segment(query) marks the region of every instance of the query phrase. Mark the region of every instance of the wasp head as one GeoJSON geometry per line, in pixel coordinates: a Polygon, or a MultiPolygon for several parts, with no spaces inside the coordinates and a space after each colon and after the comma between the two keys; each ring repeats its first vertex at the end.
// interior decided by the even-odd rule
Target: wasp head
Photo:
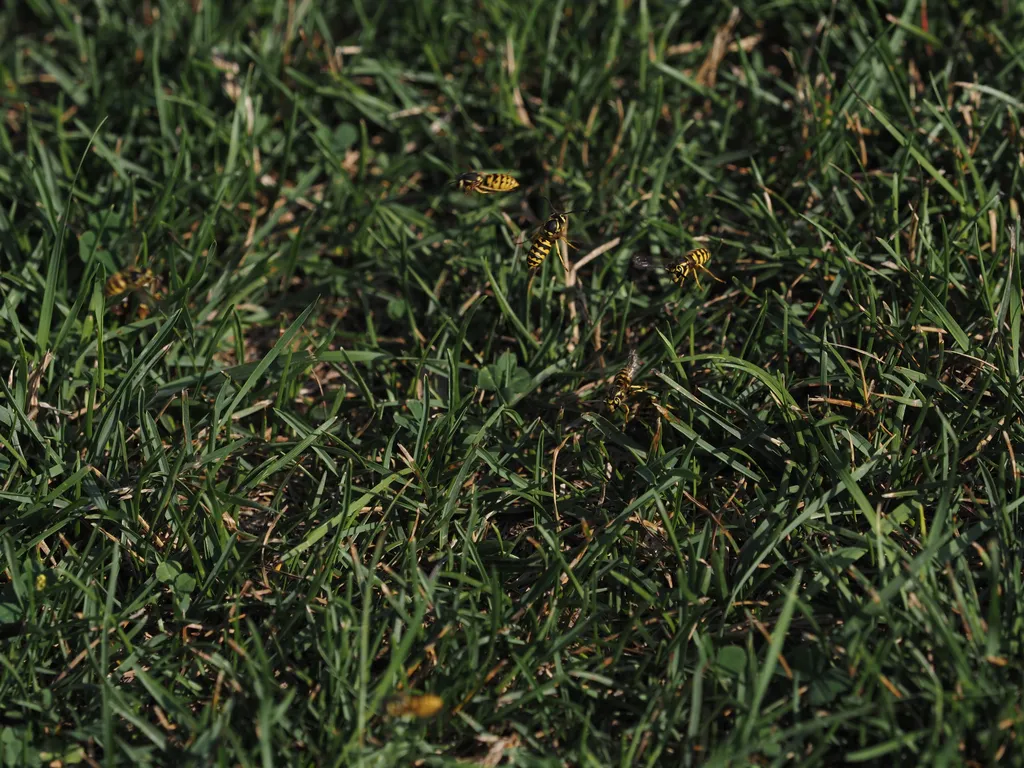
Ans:
{"type": "Polygon", "coordinates": [[[667,270],[675,281],[680,281],[686,278],[692,270],[692,266],[688,261],[683,261],[678,263],[670,265],[667,270]]]}
{"type": "Polygon", "coordinates": [[[556,237],[564,233],[567,227],[567,217],[563,214],[554,214],[544,223],[543,228],[545,234],[556,237]]]}
{"type": "Polygon", "coordinates": [[[476,172],[467,172],[458,176],[454,182],[458,189],[468,193],[475,189],[482,181],[482,175],[476,172]]]}

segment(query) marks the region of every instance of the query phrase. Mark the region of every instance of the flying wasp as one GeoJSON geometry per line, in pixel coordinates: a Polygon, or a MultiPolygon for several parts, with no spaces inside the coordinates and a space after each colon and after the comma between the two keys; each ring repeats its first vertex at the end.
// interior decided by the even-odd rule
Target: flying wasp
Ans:
{"type": "Polygon", "coordinates": [[[406,717],[414,717],[420,719],[426,719],[434,716],[443,709],[444,703],[442,697],[432,694],[423,695],[401,695],[391,700],[387,705],[387,713],[391,718],[406,717]]]}
{"type": "Polygon", "coordinates": [[[568,215],[577,211],[562,212],[555,210],[552,204],[553,212],[544,224],[533,234],[531,246],[527,256],[527,266],[533,272],[538,271],[553,247],[564,267],[568,273],[568,267],[560,249],[560,242],[564,242],[567,247],[577,247],[568,241],[568,215]]]}
{"type": "Polygon", "coordinates": [[[110,276],[104,285],[104,295],[108,298],[120,295],[129,291],[144,289],[158,281],[152,270],[135,267],[128,267],[110,276]]]}
{"type": "Polygon", "coordinates": [[[671,278],[678,286],[682,287],[689,276],[693,276],[699,288],[700,284],[698,271],[703,271],[719,282],[724,282],[712,273],[706,266],[711,257],[711,252],[706,248],[702,247],[689,252],[680,260],[666,267],[671,278]]]}
{"type": "Polygon", "coordinates": [[[647,385],[633,385],[633,380],[642,364],[636,350],[631,348],[625,367],[620,370],[614,378],[611,387],[611,392],[606,400],[606,404],[610,412],[614,413],[617,409],[622,408],[628,419],[631,411],[629,399],[632,395],[647,391],[647,385]]]}
{"type": "MultiPolygon", "coordinates": [[[[719,282],[724,282],[712,273],[706,266],[711,257],[711,252],[706,248],[702,247],[689,252],[680,259],[674,261],[658,260],[662,265],[674,283],[681,287],[685,284],[686,279],[692,275],[700,287],[699,271],[707,272],[714,279],[719,282]]],[[[654,264],[654,259],[646,254],[636,253],[631,260],[632,266],[640,270],[650,269],[654,264]]]]}
{"type": "MultiPolygon", "coordinates": [[[[120,303],[118,313],[123,312],[131,294],[147,294],[154,299],[158,297],[160,286],[160,280],[151,270],[132,266],[115,273],[109,277],[104,286],[104,294],[108,299],[127,294],[120,303]]],[[[138,318],[144,320],[150,315],[150,306],[145,302],[140,302],[137,312],[138,318]]]]}
{"type": "Polygon", "coordinates": [[[519,181],[510,175],[504,174],[484,174],[472,171],[459,175],[452,183],[467,195],[477,192],[487,194],[511,191],[519,187],[519,181]]]}

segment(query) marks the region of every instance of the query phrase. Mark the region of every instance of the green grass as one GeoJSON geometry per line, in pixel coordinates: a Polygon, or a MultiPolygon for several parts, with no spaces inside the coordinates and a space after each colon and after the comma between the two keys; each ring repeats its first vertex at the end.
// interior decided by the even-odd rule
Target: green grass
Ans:
{"type": "Polygon", "coordinates": [[[395,765],[660,765],[1021,764],[1024,667],[1024,522],[1020,223],[1024,20],[1016,4],[928,3],[902,4],[821,0],[744,4],[713,83],[699,73],[730,5],[621,0],[588,3],[451,0],[203,3],[142,3],[29,0],[0,8],[0,499],[0,751],[4,764],[395,765]],[[607,245],[568,280],[552,257],[529,289],[522,240],[550,210],[571,207],[572,262],[607,245]],[[671,418],[625,424],[601,408],[607,382],[636,345],[647,382],[671,418]],[[166,295],[146,320],[116,313],[102,294],[107,275],[136,262],[164,276],[166,295]],[[632,257],[672,258],[705,244],[719,278],[677,289],[662,269],[637,271],[632,257]],[[523,186],[509,195],[462,197],[446,183],[469,167],[515,173],[523,186]],[[440,694],[446,709],[430,721],[387,718],[384,705],[400,690],[440,694]]]}

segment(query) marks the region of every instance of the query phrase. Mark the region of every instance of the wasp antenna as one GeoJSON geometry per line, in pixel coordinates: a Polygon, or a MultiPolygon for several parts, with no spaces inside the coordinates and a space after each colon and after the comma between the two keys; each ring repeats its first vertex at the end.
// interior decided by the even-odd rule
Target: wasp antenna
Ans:
{"type": "Polygon", "coordinates": [[[580,213],[580,214],[588,212],[591,208],[586,208],[588,209],[577,210],[565,211],[561,213],[567,216],[567,215],[580,213]]]}

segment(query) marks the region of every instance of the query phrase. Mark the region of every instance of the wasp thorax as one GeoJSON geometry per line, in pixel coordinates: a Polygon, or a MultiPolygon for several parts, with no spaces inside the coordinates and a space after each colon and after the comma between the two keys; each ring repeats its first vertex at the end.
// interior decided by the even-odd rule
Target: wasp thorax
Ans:
{"type": "Polygon", "coordinates": [[[550,219],[545,223],[544,228],[545,232],[552,234],[558,234],[562,228],[562,224],[560,220],[556,219],[550,219]]]}

